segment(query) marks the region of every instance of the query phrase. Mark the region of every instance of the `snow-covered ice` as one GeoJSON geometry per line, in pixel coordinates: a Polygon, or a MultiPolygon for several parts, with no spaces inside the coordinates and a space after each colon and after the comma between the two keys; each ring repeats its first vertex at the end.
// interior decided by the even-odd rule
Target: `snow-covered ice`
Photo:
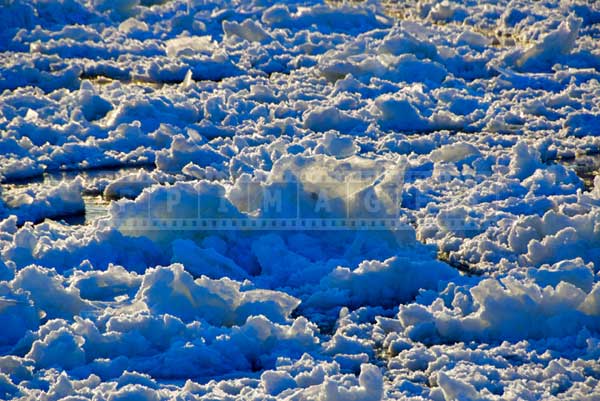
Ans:
{"type": "Polygon", "coordinates": [[[414,0],[404,2],[136,0],[0,0],[0,331],[0,400],[280,400],[300,401],[600,399],[600,143],[600,7],[592,1],[414,0]]]}

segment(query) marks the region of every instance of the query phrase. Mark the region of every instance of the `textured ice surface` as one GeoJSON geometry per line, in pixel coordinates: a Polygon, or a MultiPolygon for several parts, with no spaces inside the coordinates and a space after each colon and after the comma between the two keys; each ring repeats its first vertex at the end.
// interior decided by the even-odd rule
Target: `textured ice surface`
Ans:
{"type": "Polygon", "coordinates": [[[145,0],[0,0],[0,400],[281,400],[302,401],[596,399],[600,398],[600,180],[595,174],[600,146],[600,7],[592,1],[448,1],[368,2],[145,0]],[[76,214],[87,224],[71,224],[76,214]]]}

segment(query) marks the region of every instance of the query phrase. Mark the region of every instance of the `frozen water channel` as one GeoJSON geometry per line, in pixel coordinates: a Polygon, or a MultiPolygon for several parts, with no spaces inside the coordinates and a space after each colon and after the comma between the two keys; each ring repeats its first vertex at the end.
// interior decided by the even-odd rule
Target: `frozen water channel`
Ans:
{"type": "MultiPolygon", "coordinates": [[[[123,177],[141,171],[151,171],[151,166],[127,166],[115,168],[102,168],[84,171],[78,171],[74,170],[45,173],[36,177],[10,181],[1,184],[2,201],[7,205],[16,206],[25,194],[48,192],[62,183],[67,183],[79,180],[85,183],[81,186],[80,193],[84,208],[67,209],[56,215],[45,216],[41,219],[47,218],[58,221],[62,221],[70,225],[89,224],[99,218],[107,216],[111,197],[104,194],[104,190],[110,183],[123,177]]],[[[41,222],[33,220],[37,223],[41,222]]]]}
{"type": "Polygon", "coordinates": [[[0,0],[0,323],[0,400],[92,401],[371,401],[580,400],[600,397],[600,59],[600,8],[585,0],[354,1],[192,0],[0,0]]]}

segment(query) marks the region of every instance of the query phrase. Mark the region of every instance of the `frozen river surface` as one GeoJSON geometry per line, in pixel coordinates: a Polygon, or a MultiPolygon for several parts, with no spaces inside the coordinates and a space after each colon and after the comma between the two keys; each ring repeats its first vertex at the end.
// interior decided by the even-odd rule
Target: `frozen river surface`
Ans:
{"type": "Polygon", "coordinates": [[[600,7],[589,1],[439,1],[320,3],[306,1],[0,0],[0,400],[280,400],[301,401],[600,399],[600,162],[600,7]]]}

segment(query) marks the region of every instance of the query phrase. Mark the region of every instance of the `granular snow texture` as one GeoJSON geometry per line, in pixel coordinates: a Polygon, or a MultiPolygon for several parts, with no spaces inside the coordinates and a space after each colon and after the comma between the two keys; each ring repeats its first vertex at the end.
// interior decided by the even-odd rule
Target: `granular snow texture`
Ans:
{"type": "Polygon", "coordinates": [[[302,401],[453,400],[600,400],[600,178],[584,180],[576,164],[562,161],[600,153],[600,6],[592,1],[484,1],[332,2],[253,0],[0,0],[0,399],[61,401],[276,400],[302,401]],[[62,218],[87,213],[87,224],[69,224],[62,218]]]}

